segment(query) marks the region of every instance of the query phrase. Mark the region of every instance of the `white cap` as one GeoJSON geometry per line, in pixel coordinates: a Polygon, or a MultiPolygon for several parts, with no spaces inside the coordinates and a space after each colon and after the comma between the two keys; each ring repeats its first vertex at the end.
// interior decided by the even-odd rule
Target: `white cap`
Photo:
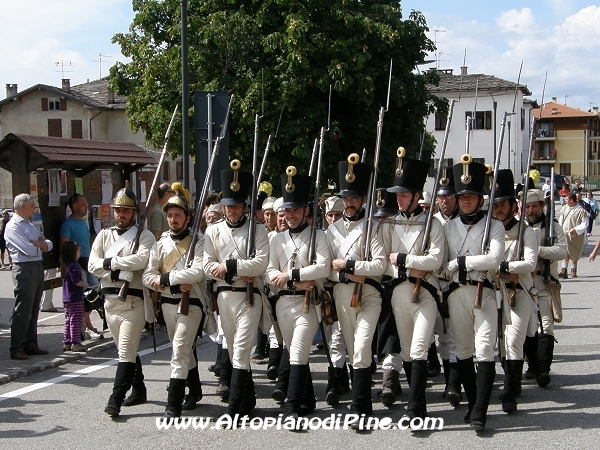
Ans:
{"type": "Polygon", "coordinates": [[[216,212],[222,215],[223,215],[223,213],[220,202],[216,204],[213,204],[208,207],[207,214],[211,212],[216,212]]]}
{"type": "Polygon", "coordinates": [[[283,199],[283,197],[280,197],[275,200],[273,204],[273,208],[275,212],[278,212],[283,209],[281,208],[284,202],[283,199]]]}
{"type": "Polygon", "coordinates": [[[426,191],[423,191],[422,193],[422,197],[418,202],[419,205],[426,204],[431,204],[432,197],[430,193],[426,191]]]}
{"type": "Polygon", "coordinates": [[[274,203],[277,199],[274,197],[267,197],[263,202],[262,206],[262,210],[264,211],[270,209],[274,209],[274,203]]]}
{"type": "Polygon", "coordinates": [[[335,211],[340,212],[344,212],[345,208],[344,204],[341,198],[336,196],[330,196],[325,202],[325,213],[327,214],[330,212],[335,211]]]}
{"type": "Polygon", "coordinates": [[[527,197],[526,201],[527,203],[540,202],[544,202],[544,196],[545,198],[543,191],[540,189],[532,189],[527,192],[527,197]]]}

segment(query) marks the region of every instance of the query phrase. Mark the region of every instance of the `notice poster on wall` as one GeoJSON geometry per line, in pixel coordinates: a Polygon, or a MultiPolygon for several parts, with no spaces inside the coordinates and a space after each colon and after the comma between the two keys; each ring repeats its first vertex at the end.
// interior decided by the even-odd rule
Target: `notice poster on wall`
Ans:
{"type": "Polygon", "coordinates": [[[48,177],[48,190],[49,198],[48,205],[49,207],[60,206],[61,184],[60,175],[60,171],[57,169],[47,169],[48,177]]]}

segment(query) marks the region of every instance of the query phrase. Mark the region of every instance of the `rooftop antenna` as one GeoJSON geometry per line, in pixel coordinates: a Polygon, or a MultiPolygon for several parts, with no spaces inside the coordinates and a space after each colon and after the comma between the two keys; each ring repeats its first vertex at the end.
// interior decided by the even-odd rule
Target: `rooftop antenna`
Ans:
{"type": "Polygon", "coordinates": [[[56,67],[60,67],[60,71],[63,80],[65,78],[64,73],[67,72],[74,72],[71,70],[64,70],[65,66],[70,67],[74,66],[74,63],[71,61],[66,61],[60,60],[62,61],[56,61],[55,64],[56,67]]]}
{"type": "Polygon", "coordinates": [[[108,55],[103,55],[101,52],[99,55],[99,60],[91,60],[94,62],[99,62],[99,67],[100,65],[99,72],[100,78],[98,79],[102,79],[102,63],[108,62],[102,59],[103,58],[112,58],[112,56],[108,55]]]}
{"type": "Polygon", "coordinates": [[[565,100],[564,104],[567,105],[567,98],[571,96],[572,95],[565,95],[565,100]]]}
{"type": "Polygon", "coordinates": [[[435,55],[436,65],[436,69],[439,69],[439,63],[440,61],[438,57],[439,56],[443,53],[438,53],[437,44],[437,33],[440,32],[446,32],[446,30],[440,29],[434,29],[434,37],[435,55]]]}

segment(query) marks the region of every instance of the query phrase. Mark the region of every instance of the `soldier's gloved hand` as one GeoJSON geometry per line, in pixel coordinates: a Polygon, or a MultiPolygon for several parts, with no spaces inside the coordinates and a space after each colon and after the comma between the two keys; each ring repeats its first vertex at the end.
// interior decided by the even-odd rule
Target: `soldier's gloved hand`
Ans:
{"type": "Polygon", "coordinates": [[[469,278],[473,281],[479,282],[483,282],[486,278],[486,272],[484,271],[472,271],[470,272],[469,273],[469,278]]]}
{"type": "Polygon", "coordinates": [[[119,276],[119,280],[130,282],[133,280],[133,272],[127,271],[120,271],[119,276]]]}
{"type": "Polygon", "coordinates": [[[447,269],[450,274],[452,274],[457,271],[459,267],[457,259],[452,259],[454,260],[449,261],[448,265],[448,269],[447,269]]]}

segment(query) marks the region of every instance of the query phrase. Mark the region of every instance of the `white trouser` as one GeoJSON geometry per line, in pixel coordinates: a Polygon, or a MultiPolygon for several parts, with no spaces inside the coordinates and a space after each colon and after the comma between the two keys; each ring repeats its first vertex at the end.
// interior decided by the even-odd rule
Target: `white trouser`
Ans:
{"type": "Polygon", "coordinates": [[[400,373],[403,368],[401,355],[398,353],[390,353],[386,355],[382,363],[382,370],[395,370],[400,373]]]}
{"type": "Polygon", "coordinates": [[[334,287],[334,297],[339,321],[346,343],[352,366],[356,369],[366,368],[370,367],[372,359],[372,352],[371,347],[381,309],[381,298],[379,292],[370,285],[364,284],[362,290],[361,308],[354,308],[350,307],[355,284],[351,282],[347,285],[343,283],[337,283],[334,287]]]}
{"type": "Polygon", "coordinates": [[[246,370],[250,370],[250,356],[252,349],[255,345],[256,337],[262,313],[262,296],[254,294],[254,306],[248,306],[246,305],[244,292],[237,292],[225,291],[218,294],[218,304],[222,327],[227,343],[229,350],[229,356],[232,362],[233,368],[246,370]]]}
{"type": "Polygon", "coordinates": [[[438,342],[439,344],[438,349],[442,360],[448,360],[453,363],[457,362],[455,339],[449,319],[445,319],[446,334],[444,331],[444,325],[442,317],[438,313],[433,331],[438,335],[438,342]]]}
{"type": "Polygon", "coordinates": [[[407,281],[405,281],[394,288],[392,295],[391,302],[401,345],[401,350],[400,354],[403,361],[422,360],[427,360],[428,352],[430,345],[437,314],[437,306],[435,301],[431,295],[426,289],[422,288],[419,293],[419,303],[412,303],[412,297],[415,285],[407,281]]]}
{"type": "Polygon", "coordinates": [[[125,301],[121,301],[116,295],[105,295],[105,311],[107,323],[118,349],[119,362],[128,362],[135,363],[138,349],[142,333],[146,322],[144,314],[144,303],[142,299],[129,295],[125,301]]]}
{"type": "Polygon", "coordinates": [[[479,361],[494,362],[494,350],[497,333],[497,310],[494,290],[484,287],[482,296],[481,309],[474,309],[476,286],[466,285],[458,288],[450,294],[449,301],[450,322],[454,333],[457,353],[457,357],[461,360],[470,359],[474,354],[479,361]]]}
{"type": "Polygon", "coordinates": [[[347,347],[339,322],[337,321],[332,324],[324,327],[325,335],[329,349],[331,359],[334,367],[339,368],[343,368],[346,360],[347,347]]]}
{"type": "Polygon", "coordinates": [[[550,308],[550,302],[546,285],[543,281],[542,277],[538,275],[534,276],[534,286],[538,292],[538,305],[542,319],[543,333],[554,336],[554,317],[550,308]]]}
{"type": "Polygon", "coordinates": [[[190,305],[188,315],[183,315],[178,312],[178,305],[165,303],[162,303],[163,316],[167,327],[167,332],[172,343],[171,374],[171,378],[182,379],[186,379],[189,371],[197,365],[194,355],[195,338],[203,315],[201,308],[195,305],[190,305]]]}
{"type": "Polygon", "coordinates": [[[286,348],[288,348],[290,364],[297,365],[304,365],[308,363],[312,342],[318,327],[318,318],[313,304],[311,304],[308,313],[303,313],[303,307],[304,295],[283,295],[277,300],[276,307],[278,322],[286,348]]]}
{"type": "Polygon", "coordinates": [[[503,338],[504,344],[504,355],[507,360],[519,360],[523,359],[523,348],[529,324],[533,314],[534,306],[533,302],[528,294],[521,289],[516,289],[515,294],[515,306],[510,309],[511,324],[505,325],[503,338]]]}

